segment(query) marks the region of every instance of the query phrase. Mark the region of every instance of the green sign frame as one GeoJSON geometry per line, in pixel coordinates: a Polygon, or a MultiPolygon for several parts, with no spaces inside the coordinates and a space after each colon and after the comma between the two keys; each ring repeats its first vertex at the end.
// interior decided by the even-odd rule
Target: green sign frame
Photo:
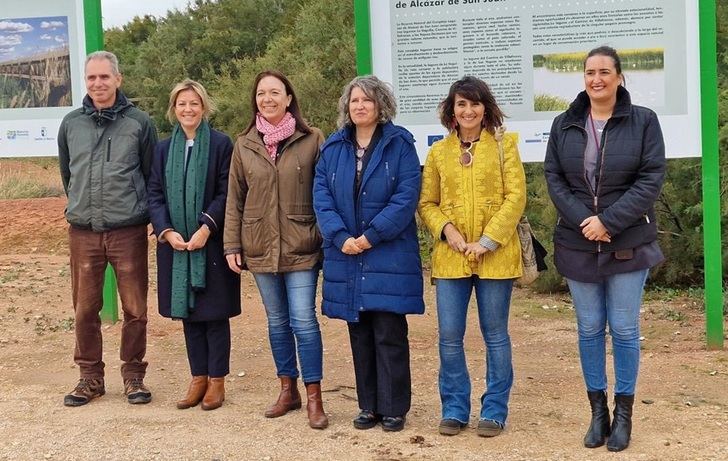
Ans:
{"type": "Polygon", "coordinates": [[[700,57],[701,105],[702,159],[702,176],[705,292],[706,330],[706,344],[709,349],[722,349],[724,345],[724,298],[722,280],[722,256],[719,157],[718,113],[716,0],[699,0],[700,39],[700,57]]]}
{"type": "MultiPolygon", "coordinates": [[[[699,0],[699,22],[701,109],[702,174],[704,255],[704,297],[706,316],[706,344],[708,349],[722,349],[724,345],[724,300],[722,276],[722,257],[719,158],[718,124],[717,56],[716,0],[699,0]]],[[[359,75],[371,74],[373,70],[370,13],[370,0],[354,0],[357,71],[359,75]]]]}

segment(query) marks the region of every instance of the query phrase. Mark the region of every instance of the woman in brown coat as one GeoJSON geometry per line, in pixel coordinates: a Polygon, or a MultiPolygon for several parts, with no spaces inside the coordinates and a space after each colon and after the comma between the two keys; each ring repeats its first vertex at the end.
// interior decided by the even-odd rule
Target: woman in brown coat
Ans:
{"type": "Polygon", "coordinates": [[[279,398],[265,412],[266,417],[275,418],[301,407],[301,398],[296,383],[299,373],[297,357],[300,362],[300,371],[306,388],[309,425],[319,430],[327,427],[328,421],[322,405],[320,382],[322,378],[322,341],[315,310],[315,297],[321,257],[321,238],[316,225],[312,204],[312,183],[320,146],[324,139],[320,130],[308,126],[303,119],[291,84],[284,75],[276,71],[265,71],[256,75],[250,104],[258,110],[246,130],[238,138],[235,144],[230,171],[224,235],[224,249],[229,267],[239,274],[244,267],[253,273],[267,313],[269,340],[281,387],[279,398]]]}

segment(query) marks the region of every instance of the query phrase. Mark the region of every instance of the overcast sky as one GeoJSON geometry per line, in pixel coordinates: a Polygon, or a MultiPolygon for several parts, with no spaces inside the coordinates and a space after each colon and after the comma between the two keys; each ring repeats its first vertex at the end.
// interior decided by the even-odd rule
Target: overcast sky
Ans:
{"type": "Polygon", "coordinates": [[[135,16],[143,16],[147,14],[159,17],[165,16],[168,10],[181,9],[187,6],[188,0],[101,0],[103,25],[104,29],[121,26],[129,22],[135,16]]]}

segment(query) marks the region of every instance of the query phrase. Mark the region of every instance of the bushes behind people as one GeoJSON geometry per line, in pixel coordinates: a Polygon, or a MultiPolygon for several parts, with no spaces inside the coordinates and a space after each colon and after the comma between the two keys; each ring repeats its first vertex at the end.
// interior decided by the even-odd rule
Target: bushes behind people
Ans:
{"type": "MultiPolygon", "coordinates": [[[[257,72],[265,68],[277,68],[289,76],[294,85],[309,121],[327,134],[333,131],[336,118],[336,103],[340,90],[356,73],[353,18],[353,3],[336,0],[220,0],[216,2],[199,0],[180,11],[171,12],[162,18],[136,18],[125,26],[106,31],[106,47],[119,55],[125,77],[125,91],[142,108],[151,112],[162,132],[171,129],[164,116],[168,88],[182,76],[203,81],[219,102],[219,111],[213,120],[213,125],[234,137],[243,127],[241,121],[249,119],[248,86],[257,72]]],[[[652,272],[651,283],[663,286],[702,285],[703,260],[701,171],[699,159],[669,160],[667,179],[657,207],[661,232],[659,238],[668,261],[652,272]]],[[[721,169],[721,194],[723,241],[728,241],[728,148],[728,5],[718,2],[718,44],[721,169]]],[[[526,168],[529,187],[527,213],[540,240],[551,249],[551,232],[557,216],[547,195],[542,164],[528,164],[526,168]]],[[[538,290],[552,291],[564,285],[555,271],[551,270],[539,278],[535,285],[538,290]]],[[[728,251],[723,251],[724,268],[728,268],[728,251]]],[[[423,239],[423,257],[428,257],[427,241],[423,239]]]]}

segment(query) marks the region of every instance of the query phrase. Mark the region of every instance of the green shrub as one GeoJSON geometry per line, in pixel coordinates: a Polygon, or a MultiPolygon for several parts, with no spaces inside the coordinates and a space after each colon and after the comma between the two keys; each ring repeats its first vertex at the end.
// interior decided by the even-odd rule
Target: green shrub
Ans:
{"type": "Polygon", "coordinates": [[[563,111],[567,109],[569,105],[569,101],[563,98],[556,96],[544,94],[539,94],[534,97],[534,111],[538,112],[551,111],[563,111]]]}

